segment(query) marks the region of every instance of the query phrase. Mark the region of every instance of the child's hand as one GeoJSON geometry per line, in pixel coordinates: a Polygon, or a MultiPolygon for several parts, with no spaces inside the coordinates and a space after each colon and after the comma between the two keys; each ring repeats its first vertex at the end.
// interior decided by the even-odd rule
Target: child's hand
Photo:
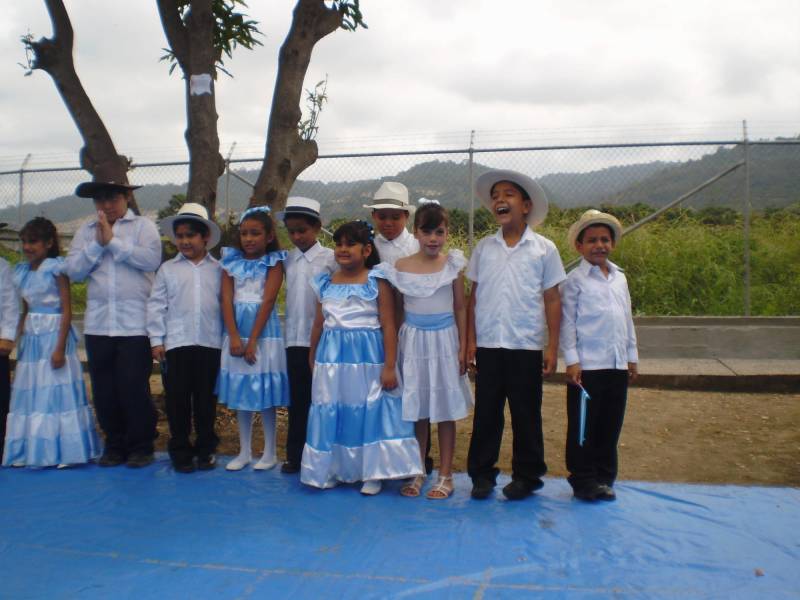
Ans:
{"type": "Polygon", "coordinates": [[[251,339],[246,346],[244,350],[244,358],[247,363],[251,365],[255,364],[257,360],[257,346],[255,340],[251,339]]]}
{"type": "Polygon", "coordinates": [[[10,340],[4,339],[0,339],[0,357],[5,357],[9,356],[12,350],[13,350],[14,342],[10,340]]]}
{"type": "Polygon", "coordinates": [[[56,349],[51,356],[51,364],[54,369],[59,369],[63,367],[66,362],[65,358],[65,354],[63,350],[56,349]]]}
{"type": "Polygon", "coordinates": [[[165,348],[163,345],[160,345],[152,347],[151,352],[152,357],[155,361],[160,363],[165,360],[165,348]]]}
{"type": "Polygon", "coordinates": [[[542,373],[543,377],[547,377],[551,375],[556,371],[558,358],[557,352],[557,348],[552,348],[548,346],[544,353],[543,360],[542,373]]]}
{"type": "Polygon", "coordinates": [[[113,231],[112,227],[109,223],[105,214],[103,211],[97,211],[98,219],[96,229],[97,241],[101,246],[105,246],[110,242],[113,237],[113,231]]]}
{"type": "Polygon", "coordinates": [[[231,336],[229,345],[229,349],[230,355],[235,357],[239,357],[243,356],[244,352],[244,346],[242,343],[241,339],[238,335],[236,336],[231,336]]]}
{"type": "Polygon", "coordinates": [[[462,376],[466,374],[467,366],[466,353],[466,349],[459,349],[459,372],[462,376]]]}
{"type": "Polygon", "coordinates": [[[634,381],[638,376],[638,367],[637,363],[628,362],[628,373],[629,381],[634,381]]]}
{"type": "Polygon", "coordinates": [[[398,387],[398,382],[396,373],[394,368],[385,365],[381,373],[381,384],[383,389],[388,390],[392,390],[398,387]]]}
{"type": "Polygon", "coordinates": [[[566,367],[566,376],[567,382],[577,386],[582,384],[581,378],[582,370],[580,363],[576,363],[566,367]]]}
{"type": "Polygon", "coordinates": [[[465,361],[467,366],[473,373],[477,373],[476,358],[477,351],[477,347],[476,342],[472,341],[467,344],[466,356],[465,361]]]}

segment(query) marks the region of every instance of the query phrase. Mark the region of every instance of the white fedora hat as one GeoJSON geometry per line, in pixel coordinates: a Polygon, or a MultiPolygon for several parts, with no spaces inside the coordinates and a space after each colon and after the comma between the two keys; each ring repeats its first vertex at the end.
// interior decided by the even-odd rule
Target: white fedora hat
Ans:
{"type": "Polygon", "coordinates": [[[160,223],[160,230],[163,235],[171,239],[175,244],[175,235],[173,227],[173,223],[178,220],[195,220],[204,223],[209,229],[210,236],[207,244],[207,248],[213,248],[219,243],[221,236],[221,231],[218,225],[213,221],[209,219],[207,210],[202,204],[189,202],[182,205],[177,214],[162,219],[160,223]]]}
{"type": "Polygon", "coordinates": [[[378,190],[373,196],[374,204],[362,206],[373,210],[384,209],[392,209],[403,210],[411,214],[415,208],[409,202],[409,198],[408,189],[401,183],[388,181],[382,183],[378,190]]]}
{"type": "Polygon", "coordinates": [[[622,226],[618,219],[610,214],[599,211],[595,209],[589,209],[583,213],[579,219],[569,227],[567,236],[570,247],[575,247],[579,233],[591,225],[604,225],[609,227],[613,231],[615,243],[619,241],[622,235],[622,226]]]}
{"type": "Polygon", "coordinates": [[[509,170],[491,170],[479,176],[475,183],[476,194],[487,209],[492,211],[491,191],[495,184],[502,181],[508,181],[516,184],[526,191],[532,202],[532,208],[527,217],[527,223],[532,228],[542,223],[546,217],[549,205],[545,192],[535,180],[521,173],[509,170]]]}
{"type": "Polygon", "coordinates": [[[321,221],[320,212],[320,202],[309,198],[297,196],[288,197],[285,209],[276,213],[276,218],[282,221],[286,216],[293,215],[305,215],[313,217],[321,221]]]}

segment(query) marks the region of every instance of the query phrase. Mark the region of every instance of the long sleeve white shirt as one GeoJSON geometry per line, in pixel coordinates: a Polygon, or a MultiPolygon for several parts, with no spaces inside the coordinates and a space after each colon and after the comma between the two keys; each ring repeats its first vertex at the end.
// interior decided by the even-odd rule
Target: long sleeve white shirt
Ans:
{"type": "Polygon", "coordinates": [[[88,279],[88,287],[84,334],[107,336],[133,336],[146,335],[146,318],[147,304],[155,272],[161,262],[161,241],[156,225],[149,219],[139,216],[128,210],[126,214],[112,225],[113,239],[104,247],[98,243],[96,237],[97,220],[86,222],[76,232],[65,261],[64,273],[73,281],[81,282],[88,279]]]}
{"type": "Polygon", "coordinates": [[[562,304],[562,317],[560,337],[560,344],[567,366],[580,363],[582,370],[617,369],[626,370],[629,362],[638,363],[637,341],[633,323],[630,297],[626,277],[618,266],[608,260],[609,274],[606,278],[599,268],[582,259],[580,264],[572,271],[560,288],[562,304]]]}
{"type": "Polygon", "coordinates": [[[4,259],[0,258],[0,339],[15,341],[17,329],[20,314],[19,309],[19,299],[13,281],[13,272],[9,265],[4,259]]]}
{"type": "Polygon", "coordinates": [[[375,235],[374,241],[380,257],[381,262],[385,262],[394,265],[398,259],[414,254],[419,251],[419,244],[416,238],[404,228],[403,231],[394,240],[388,240],[381,234],[375,235]]]}
{"type": "Polygon", "coordinates": [[[179,254],[174,258],[164,263],[158,271],[147,305],[147,332],[152,347],[164,345],[166,350],[187,346],[200,346],[221,349],[223,325],[220,306],[221,280],[222,269],[218,261],[208,254],[196,264],[179,254]]]}
{"type": "Polygon", "coordinates": [[[311,280],[320,273],[324,272],[331,273],[336,269],[336,264],[333,251],[317,242],[314,246],[308,249],[305,253],[296,248],[290,251],[284,263],[286,274],[286,297],[285,343],[286,347],[300,346],[306,347],[310,346],[310,338],[311,330],[316,313],[317,298],[310,284],[311,280]]]}

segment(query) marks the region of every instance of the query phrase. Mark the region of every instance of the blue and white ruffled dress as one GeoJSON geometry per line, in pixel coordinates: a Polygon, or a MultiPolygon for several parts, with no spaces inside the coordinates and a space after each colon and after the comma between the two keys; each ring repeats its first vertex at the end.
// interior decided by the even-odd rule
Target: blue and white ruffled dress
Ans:
{"type": "MultiPolygon", "coordinates": [[[[289,405],[289,392],[285,350],[276,304],[259,336],[256,362],[250,366],[243,357],[230,356],[230,333],[225,331],[221,353],[221,366],[217,384],[218,401],[231,409],[246,411],[261,411],[269,408],[289,405]]],[[[286,251],[275,251],[253,260],[245,259],[241,251],[233,248],[222,248],[221,267],[234,279],[234,314],[237,327],[243,345],[247,344],[259,308],[263,301],[264,287],[268,271],[287,256],[286,251]]]]}
{"type": "Polygon", "coordinates": [[[391,265],[381,264],[389,281],[403,296],[405,320],[399,331],[398,352],[398,365],[403,381],[403,419],[412,421],[427,419],[434,423],[459,420],[466,417],[473,402],[471,389],[466,375],[461,375],[459,368],[459,336],[454,313],[453,283],[468,263],[460,250],[450,250],[443,270],[435,273],[421,274],[398,271],[391,265]]]}
{"type": "Polygon", "coordinates": [[[57,343],[61,317],[61,307],[56,278],[61,272],[63,258],[46,258],[34,272],[28,263],[20,263],[15,267],[14,282],[28,307],[19,347],[6,430],[3,465],[44,467],[62,464],[79,464],[86,463],[100,454],[101,446],[96,432],[93,413],[88,404],[80,362],[77,353],[77,335],[72,327],[68,333],[65,352],[66,364],[57,370],[51,366],[51,357],[57,343]]]}
{"type": "Polygon", "coordinates": [[[316,351],[312,385],[312,402],[309,414],[306,444],[303,451],[301,467],[301,482],[315,487],[326,488],[345,482],[406,478],[423,473],[419,448],[414,435],[414,423],[402,420],[402,387],[389,391],[382,389],[380,377],[384,364],[383,336],[378,315],[378,278],[384,278],[382,270],[375,268],[369,272],[366,284],[333,284],[329,273],[322,273],[312,280],[311,285],[322,305],[324,328],[316,351]]]}

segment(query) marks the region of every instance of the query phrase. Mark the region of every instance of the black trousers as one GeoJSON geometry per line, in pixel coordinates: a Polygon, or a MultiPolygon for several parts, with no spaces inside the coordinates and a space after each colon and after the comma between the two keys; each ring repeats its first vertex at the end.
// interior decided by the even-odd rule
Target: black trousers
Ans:
{"type": "Polygon", "coordinates": [[[215,432],[216,406],[217,402],[214,392],[220,365],[221,350],[199,346],[188,346],[171,349],[165,353],[167,366],[164,378],[166,389],[166,409],[170,430],[168,449],[171,458],[174,462],[184,464],[191,461],[194,456],[209,458],[216,450],[219,440],[215,432]],[[196,437],[194,445],[190,439],[193,421],[196,437]]]}
{"type": "Polygon", "coordinates": [[[149,388],[149,377],[152,371],[152,362],[149,339],[145,336],[118,337],[85,335],[89,372],[92,385],[95,409],[98,421],[106,437],[105,444],[106,452],[115,452],[125,456],[136,453],[149,454],[153,452],[153,443],[157,435],[156,426],[157,418],[149,388]]]}
{"type": "Polygon", "coordinates": [[[473,423],[473,429],[468,456],[468,473],[473,481],[495,481],[499,471],[495,466],[498,459],[504,426],[504,412],[506,397],[509,403],[513,433],[512,478],[537,483],[547,470],[544,458],[544,446],[541,414],[542,394],[542,351],[483,348],[478,348],[476,358],[477,373],[476,380],[476,398],[473,423]]]}
{"type": "Polygon", "coordinates": [[[566,465],[569,472],[568,480],[574,490],[578,491],[597,484],[613,485],[617,475],[618,460],[617,455],[617,446],[624,419],[628,385],[628,370],[605,369],[607,370],[587,370],[582,372],[582,384],[591,398],[587,403],[584,446],[579,446],[580,404],[580,389],[573,385],[567,385],[567,413],[568,421],[566,451],[566,465]]]}
{"type": "Polygon", "coordinates": [[[295,346],[286,348],[287,366],[290,394],[290,404],[288,412],[288,429],[286,451],[286,461],[299,465],[301,461],[303,448],[305,444],[309,410],[311,402],[311,396],[312,374],[309,363],[309,347],[299,346],[295,346]]]}
{"type": "Polygon", "coordinates": [[[8,356],[0,357],[0,461],[2,461],[6,428],[7,417],[10,406],[10,362],[8,356]]]}

